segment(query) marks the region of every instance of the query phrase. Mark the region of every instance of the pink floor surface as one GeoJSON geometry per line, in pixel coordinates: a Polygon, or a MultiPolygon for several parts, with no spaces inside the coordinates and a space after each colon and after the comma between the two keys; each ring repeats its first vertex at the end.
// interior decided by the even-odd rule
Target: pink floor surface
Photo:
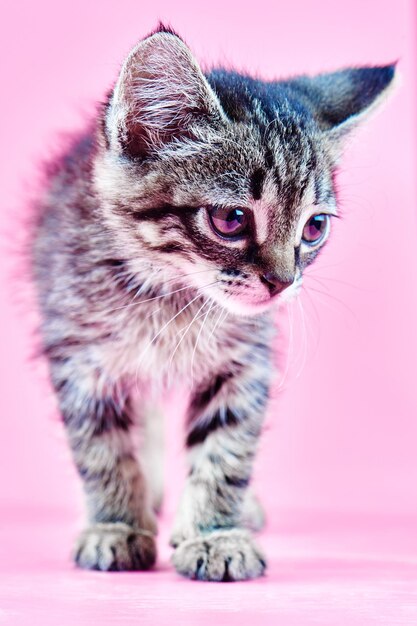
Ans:
{"type": "Polygon", "coordinates": [[[417,520],[395,520],[363,518],[331,518],[327,515],[308,515],[284,520],[272,531],[265,531],[259,539],[269,555],[269,571],[263,579],[242,583],[202,583],[182,579],[173,570],[169,562],[170,550],[167,546],[168,526],[163,522],[159,538],[160,553],[157,568],[148,573],[101,573],[76,570],[67,556],[77,527],[74,520],[32,512],[9,513],[1,520],[0,593],[0,623],[9,626],[49,626],[141,624],[222,625],[270,624],[306,626],[315,624],[324,626],[413,625],[417,624],[417,520]]]}

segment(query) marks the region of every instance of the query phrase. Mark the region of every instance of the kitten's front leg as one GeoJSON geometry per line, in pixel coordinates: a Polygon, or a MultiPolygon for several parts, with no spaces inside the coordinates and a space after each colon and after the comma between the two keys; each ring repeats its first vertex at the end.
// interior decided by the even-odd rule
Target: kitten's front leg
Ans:
{"type": "Polygon", "coordinates": [[[264,572],[266,565],[264,556],[255,543],[249,531],[243,527],[244,502],[251,476],[253,461],[262,424],[268,393],[269,372],[264,359],[254,357],[251,364],[214,376],[210,385],[201,387],[192,399],[189,412],[190,426],[187,442],[191,457],[191,467],[181,502],[172,539],[172,543],[176,549],[173,556],[173,562],[178,572],[191,578],[206,580],[242,580],[258,577],[264,572]]]}
{"type": "Polygon", "coordinates": [[[155,543],[156,523],[148,499],[144,476],[136,459],[131,433],[132,421],[130,402],[111,389],[98,393],[93,384],[88,384],[88,375],[82,380],[77,378],[70,380],[54,370],[53,376],[68,437],[77,469],[83,481],[87,502],[89,525],[82,533],[75,547],[74,556],[76,563],[83,568],[101,570],[134,570],[147,569],[153,565],[156,559],[156,547],[155,543]]]}

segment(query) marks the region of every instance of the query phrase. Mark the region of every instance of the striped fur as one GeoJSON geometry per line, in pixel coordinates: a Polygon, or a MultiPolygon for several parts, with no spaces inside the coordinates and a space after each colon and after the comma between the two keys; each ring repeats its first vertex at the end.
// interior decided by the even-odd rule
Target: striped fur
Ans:
{"type": "Polygon", "coordinates": [[[168,386],[184,380],[190,389],[185,438],[190,458],[190,471],[173,532],[174,565],[185,576],[210,580],[235,580],[255,577],[263,573],[266,561],[246,527],[258,528],[263,520],[259,505],[248,487],[272,378],[271,347],[275,330],[270,318],[276,304],[296,294],[301,285],[303,269],[316,258],[328,234],[315,246],[303,240],[303,228],[311,216],[336,214],[334,174],[342,138],[373,106],[392,80],[393,67],[355,69],[323,76],[268,83],[221,69],[204,75],[186,45],[175,33],[163,28],[138,44],[128,57],[100,115],[82,137],[77,138],[55,167],[39,211],[33,242],[33,270],[42,316],[41,334],[68,439],[86,493],[89,524],[76,545],[75,558],[79,566],[95,569],[147,569],[156,561],[154,512],[162,498],[160,462],[156,456],[161,446],[159,401],[168,386]],[[244,208],[249,227],[244,236],[225,239],[211,227],[210,212],[213,207],[244,208]]]}

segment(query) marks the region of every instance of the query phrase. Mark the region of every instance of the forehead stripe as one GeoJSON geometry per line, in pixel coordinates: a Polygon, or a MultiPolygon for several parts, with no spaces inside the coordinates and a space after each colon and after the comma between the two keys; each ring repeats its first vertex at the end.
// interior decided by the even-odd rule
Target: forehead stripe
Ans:
{"type": "Polygon", "coordinates": [[[250,182],[250,190],[254,200],[260,200],[262,193],[263,185],[266,174],[264,170],[258,167],[252,174],[250,182]]]}

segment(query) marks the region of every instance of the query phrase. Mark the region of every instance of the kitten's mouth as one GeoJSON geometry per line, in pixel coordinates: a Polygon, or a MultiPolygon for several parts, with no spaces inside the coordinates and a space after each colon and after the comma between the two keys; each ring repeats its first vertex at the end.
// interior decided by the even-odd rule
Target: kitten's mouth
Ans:
{"type": "Polygon", "coordinates": [[[280,305],[278,304],[283,301],[282,294],[264,297],[242,297],[242,293],[235,294],[227,293],[225,297],[224,292],[220,292],[217,297],[213,297],[222,306],[231,313],[238,315],[256,315],[280,305]]]}
{"type": "Polygon", "coordinates": [[[223,307],[233,313],[239,315],[256,315],[279,306],[292,300],[296,297],[300,291],[302,284],[302,277],[298,276],[295,281],[279,292],[266,294],[264,290],[262,294],[255,289],[246,289],[235,292],[228,292],[225,298],[223,293],[220,302],[223,307]]]}
{"type": "Polygon", "coordinates": [[[281,283],[279,287],[267,283],[271,276],[267,277],[263,281],[255,276],[251,278],[248,274],[244,275],[236,270],[226,272],[222,271],[220,276],[214,272],[211,276],[207,276],[207,271],[204,267],[202,270],[196,270],[191,273],[192,281],[203,294],[228,311],[236,315],[257,315],[291,300],[297,295],[302,284],[302,277],[298,272],[293,282],[285,285],[281,283]]]}

